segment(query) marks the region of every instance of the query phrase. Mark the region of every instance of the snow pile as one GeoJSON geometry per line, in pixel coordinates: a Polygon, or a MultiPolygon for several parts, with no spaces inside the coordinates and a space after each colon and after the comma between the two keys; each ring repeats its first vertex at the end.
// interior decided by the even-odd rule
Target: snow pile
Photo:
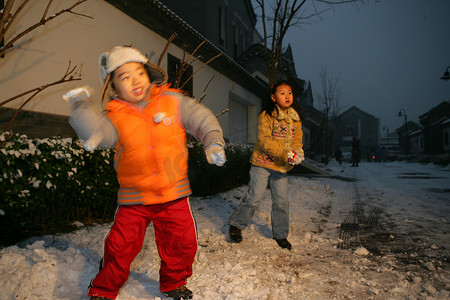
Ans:
{"type": "MultiPolygon", "coordinates": [[[[270,220],[270,192],[266,191],[264,199],[256,213],[251,226],[243,231],[243,242],[239,244],[230,243],[227,234],[229,217],[246,193],[247,187],[242,187],[211,197],[191,198],[191,204],[197,225],[199,250],[194,265],[194,274],[187,286],[194,291],[194,299],[398,299],[448,299],[450,295],[450,280],[448,264],[448,218],[450,201],[448,193],[432,192],[449,180],[450,172],[433,166],[393,163],[389,164],[363,164],[358,168],[343,168],[337,165],[329,166],[340,176],[358,179],[353,181],[321,177],[311,178],[289,177],[291,206],[290,210],[291,222],[289,239],[293,246],[293,251],[281,249],[271,237],[270,220]],[[361,230],[351,234],[352,246],[346,250],[339,247],[342,241],[340,224],[353,212],[367,216],[376,206],[383,210],[372,229],[360,222],[361,230]],[[419,171],[435,177],[426,182],[398,178],[405,173],[412,174],[419,171]]],[[[3,299],[87,299],[86,291],[90,281],[97,271],[102,252],[102,241],[111,224],[82,227],[80,223],[80,229],[70,234],[40,237],[0,250],[0,288],[3,299]]],[[[119,294],[117,300],[134,299],[166,299],[159,291],[158,277],[159,259],[155,245],[153,228],[149,225],[143,249],[132,264],[130,278],[119,294]]]]}

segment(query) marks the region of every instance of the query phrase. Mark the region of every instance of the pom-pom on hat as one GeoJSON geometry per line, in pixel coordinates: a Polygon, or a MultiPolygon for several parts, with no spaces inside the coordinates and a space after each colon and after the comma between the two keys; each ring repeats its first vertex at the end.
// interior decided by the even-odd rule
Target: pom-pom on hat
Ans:
{"type": "Polygon", "coordinates": [[[160,67],[149,62],[147,57],[145,56],[135,48],[127,46],[117,46],[101,54],[99,60],[99,73],[101,82],[103,85],[101,96],[101,102],[108,101],[115,95],[112,85],[111,73],[119,67],[126,63],[133,62],[138,62],[144,64],[150,80],[153,85],[161,85],[167,83],[167,73],[160,67]]]}

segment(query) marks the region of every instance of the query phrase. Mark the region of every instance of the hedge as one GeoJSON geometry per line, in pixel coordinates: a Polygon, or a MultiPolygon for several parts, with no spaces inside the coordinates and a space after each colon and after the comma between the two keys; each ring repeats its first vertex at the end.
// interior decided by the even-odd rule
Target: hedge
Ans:
{"type": "MultiPolygon", "coordinates": [[[[76,221],[89,225],[94,222],[99,223],[112,221],[116,207],[116,196],[118,185],[113,165],[114,150],[104,149],[88,152],[84,150],[79,139],[55,137],[40,139],[29,139],[26,135],[12,134],[6,141],[4,133],[0,137],[0,208],[0,245],[10,245],[31,236],[66,232],[74,229],[76,221]]],[[[189,155],[189,177],[194,196],[213,195],[246,184],[249,178],[249,158],[252,150],[250,146],[226,145],[227,163],[222,167],[207,164],[203,146],[198,141],[190,141],[188,145],[189,155]]]]}

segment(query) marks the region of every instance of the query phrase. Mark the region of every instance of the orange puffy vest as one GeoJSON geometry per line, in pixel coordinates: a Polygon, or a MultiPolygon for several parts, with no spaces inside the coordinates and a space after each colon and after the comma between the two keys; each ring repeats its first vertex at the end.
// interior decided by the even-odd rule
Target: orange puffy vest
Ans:
{"type": "Polygon", "coordinates": [[[186,132],[180,120],[178,99],[168,95],[154,95],[144,109],[125,101],[115,99],[109,102],[106,108],[106,115],[116,129],[118,136],[118,142],[116,146],[115,167],[120,187],[118,194],[118,204],[125,205],[141,204],[146,205],[166,203],[190,195],[191,191],[188,176],[188,154],[186,146],[186,132]]]}

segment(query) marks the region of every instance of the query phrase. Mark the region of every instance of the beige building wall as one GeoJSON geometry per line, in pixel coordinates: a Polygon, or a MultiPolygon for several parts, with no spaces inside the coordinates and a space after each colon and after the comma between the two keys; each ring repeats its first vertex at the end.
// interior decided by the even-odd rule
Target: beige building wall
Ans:
{"type": "MultiPolygon", "coordinates": [[[[88,85],[94,88],[93,101],[98,102],[101,87],[98,74],[98,58],[101,53],[117,45],[131,45],[147,55],[152,63],[157,62],[166,45],[166,40],[109,4],[101,0],[90,0],[73,9],[77,13],[86,15],[92,18],[66,13],[38,28],[22,38],[16,43],[14,48],[6,53],[5,58],[0,59],[0,102],[31,89],[59,80],[65,72],[70,62],[72,67],[81,66],[82,80],[62,84],[48,88],[36,96],[24,109],[66,116],[70,115],[70,106],[60,98],[69,90],[84,85],[88,85]]],[[[194,77],[194,97],[200,98],[208,82],[213,78],[206,91],[206,98],[201,102],[217,114],[228,108],[230,93],[243,100],[250,110],[261,111],[260,100],[243,87],[238,85],[231,79],[206,66],[194,77]]],[[[40,20],[48,1],[31,1],[6,37],[6,41],[40,20]]],[[[48,16],[72,5],[76,0],[59,0],[53,2],[48,16]]],[[[219,117],[225,137],[229,136],[228,115],[219,117]]],[[[179,58],[183,58],[183,50],[172,44],[167,52],[179,58]]],[[[17,109],[28,98],[25,96],[4,106],[17,109]]],[[[196,60],[193,64],[194,72],[204,64],[196,60]]],[[[256,140],[256,133],[250,130],[249,142],[256,140]]],[[[160,66],[167,70],[167,57],[164,57],[160,66]]],[[[253,121],[247,121],[256,124],[256,116],[252,116],[253,121]]]]}

